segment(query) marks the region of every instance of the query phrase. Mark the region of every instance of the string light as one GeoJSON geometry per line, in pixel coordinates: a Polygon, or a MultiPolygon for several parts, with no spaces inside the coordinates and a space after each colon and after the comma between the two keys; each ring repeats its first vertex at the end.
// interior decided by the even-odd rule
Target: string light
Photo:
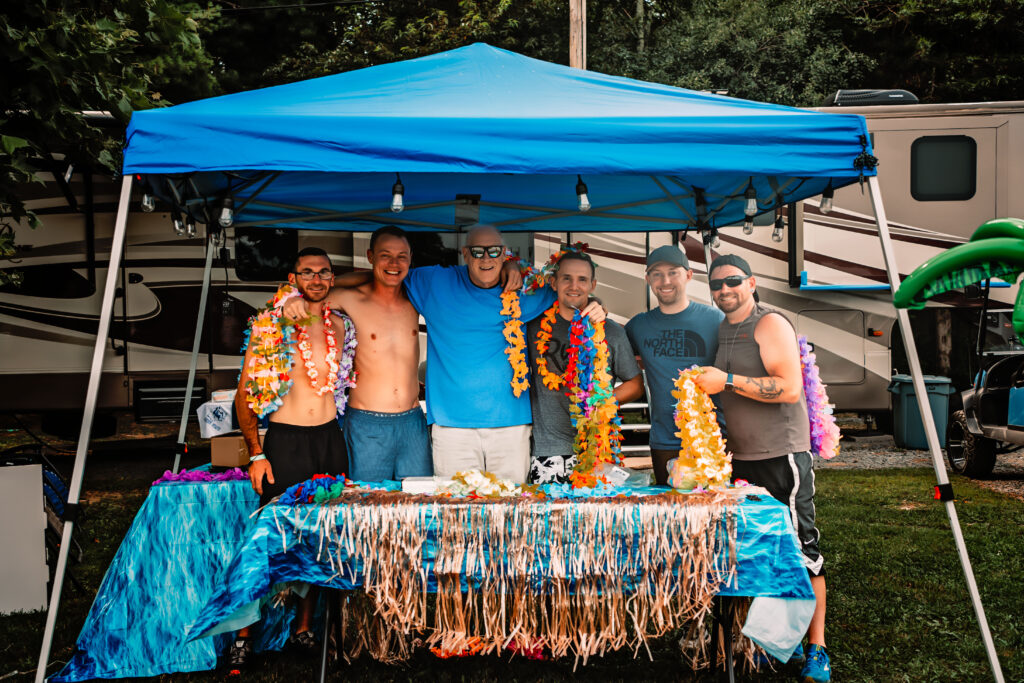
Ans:
{"type": "Polygon", "coordinates": [[[141,200],[141,208],[143,212],[150,213],[154,211],[156,202],[154,196],[148,193],[144,193],[141,200]]]}
{"type": "Polygon", "coordinates": [[[743,233],[746,235],[750,235],[753,233],[754,225],[752,216],[747,216],[743,223],[743,233]]]}
{"type": "Polygon", "coordinates": [[[828,185],[822,193],[819,208],[822,214],[828,214],[833,208],[833,201],[834,191],[831,180],[830,180],[828,185]]]}
{"type": "Polygon", "coordinates": [[[590,210],[591,206],[588,196],[588,189],[586,184],[582,180],[581,176],[577,175],[578,181],[575,189],[578,199],[578,208],[580,212],[586,212],[590,210]]]}
{"type": "Polygon", "coordinates": [[[772,240],[780,244],[783,240],[783,232],[785,225],[783,217],[779,214],[776,219],[772,235],[772,240]]]}
{"type": "Polygon", "coordinates": [[[218,218],[219,225],[224,228],[228,228],[232,226],[234,221],[233,200],[231,196],[225,196],[221,202],[221,207],[218,218]]]}
{"type": "Polygon", "coordinates": [[[752,217],[756,215],[758,208],[756,191],[752,184],[752,178],[751,178],[745,191],[745,200],[746,200],[744,212],[745,216],[752,217]]]}
{"type": "Polygon", "coordinates": [[[197,231],[196,224],[194,219],[190,215],[187,219],[185,226],[185,230],[187,237],[192,238],[196,237],[197,231]]]}
{"type": "Polygon", "coordinates": [[[185,236],[185,227],[180,213],[176,208],[172,212],[172,223],[175,234],[179,236],[185,236]]]}
{"type": "Polygon", "coordinates": [[[404,202],[403,198],[405,189],[403,184],[401,183],[400,174],[396,173],[396,181],[392,188],[392,195],[391,211],[395,213],[399,213],[403,211],[404,207],[404,202]]]}

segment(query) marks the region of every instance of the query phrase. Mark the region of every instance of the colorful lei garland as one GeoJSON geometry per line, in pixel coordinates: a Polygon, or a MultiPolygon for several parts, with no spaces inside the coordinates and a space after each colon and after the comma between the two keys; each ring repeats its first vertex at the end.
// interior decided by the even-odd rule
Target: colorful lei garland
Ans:
{"type": "Polygon", "coordinates": [[[299,341],[312,385],[321,395],[333,387],[338,414],[343,414],[347,401],[347,389],[355,386],[355,374],[352,369],[356,342],[354,326],[348,316],[343,316],[345,332],[340,361],[335,362],[337,351],[328,305],[324,306],[325,326],[328,342],[329,377],[323,386],[317,387],[315,364],[310,371],[312,360],[307,341],[303,344],[304,332],[300,326],[286,322],[282,317],[281,308],[288,300],[302,295],[288,283],[281,286],[275,296],[267,302],[267,306],[250,319],[241,350],[243,354],[251,347],[253,354],[249,361],[246,403],[257,416],[262,418],[278,409],[292,385],[291,372],[296,351],[295,342],[299,341]]]}
{"type": "Polygon", "coordinates": [[[831,459],[839,453],[841,435],[833,415],[833,411],[825,390],[825,385],[821,382],[815,356],[805,335],[798,335],[804,391],[810,425],[811,452],[825,459],[831,459]]]}
{"type": "Polygon", "coordinates": [[[529,388],[529,368],[526,361],[525,351],[526,347],[518,292],[514,291],[501,293],[502,308],[500,313],[507,317],[504,326],[503,333],[508,345],[505,352],[514,375],[510,383],[514,395],[518,398],[529,388]]]}
{"type": "Polygon", "coordinates": [[[669,475],[669,484],[678,490],[720,488],[728,485],[732,471],[731,455],[727,453],[710,396],[692,380],[701,370],[695,367],[680,372],[674,383],[675,389],[671,395],[677,399],[674,420],[678,430],[675,435],[681,439],[679,455],[669,475]]]}
{"type": "Polygon", "coordinates": [[[570,419],[577,432],[574,449],[578,461],[570,476],[570,481],[574,487],[594,488],[599,480],[605,483],[596,470],[604,463],[621,465],[621,420],[613,393],[613,386],[603,322],[594,325],[577,310],[570,325],[570,343],[565,378],[570,405],[570,419]]]}
{"type": "Polygon", "coordinates": [[[239,468],[231,468],[233,469],[218,473],[205,470],[182,470],[176,474],[169,470],[165,471],[161,477],[153,482],[154,486],[161,484],[181,482],[211,482],[243,480],[249,480],[249,475],[239,468]]]}
{"type": "Polygon", "coordinates": [[[550,371],[547,367],[547,359],[545,355],[549,349],[549,345],[559,311],[559,303],[557,299],[542,316],[535,346],[538,352],[536,359],[537,370],[543,384],[548,390],[557,391],[566,383],[566,374],[558,375],[550,371]]]}
{"type": "Polygon", "coordinates": [[[344,474],[337,476],[325,474],[314,474],[312,478],[294,485],[285,490],[276,501],[278,505],[293,505],[307,503],[319,503],[338,497],[352,482],[346,478],[344,474]]]}

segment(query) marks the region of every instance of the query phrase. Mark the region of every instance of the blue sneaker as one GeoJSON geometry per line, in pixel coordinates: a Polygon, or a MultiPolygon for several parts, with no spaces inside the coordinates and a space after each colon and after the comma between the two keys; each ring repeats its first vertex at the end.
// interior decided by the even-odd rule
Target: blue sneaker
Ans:
{"type": "Polygon", "coordinates": [[[829,683],[831,676],[831,670],[829,657],[824,646],[813,644],[808,647],[806,663],[801,673],[801,680],[805,683],[829,683]]]}

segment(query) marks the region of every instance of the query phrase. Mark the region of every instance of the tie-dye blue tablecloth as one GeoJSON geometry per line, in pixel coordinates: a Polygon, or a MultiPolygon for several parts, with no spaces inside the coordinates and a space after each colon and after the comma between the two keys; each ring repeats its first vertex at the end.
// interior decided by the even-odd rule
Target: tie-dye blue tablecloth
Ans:
{"type": "MultiPolygon", "coordinates": [[[[152,489],[109,569],[77,643],[77,653],[53,681],[78,681],[98,677],[152,676],[162,673],[213,669],[230,636],[230,630],[250,621],[276,584],[299,580],[336,588],[352,588],[360,582],[343,579],[329,564],[317,560],[316,506],[268,506],[257,519],[248,518],[259,504],[247,481],[159,485],[152,489]],[[220,635],[197,637],[212,632],[220,635]]],[[[785,505],[764,496],[743,498],[737,507],[736,578],[719,592],[723,595],[762,596],[787,599],[795,603],[813,602],[813,594],[785,505]]],[[[259,649],[279,649],[285,637],[290,616],[264,608],[259,649]]]]}
{"type": "MultiPolygon", "coordinates": [[[[225,650],[230,634],[188,642],[187,632],[222,580],[222,572],[248,537],[256,520],[249,517],[258,507],[258,498],[247,480],[239,481],[160,484],[152,488],[107,571],[76,644],[76,650],[66,667],[50,681],[77,681],[99,678],[154,676],[162,673],[210,670],[216,666],[217,654],[225,650]]],[[[276,620],[263,626],[258,649],[279,649],[286,637],[289,615],[285,610],[273,610],[276,620]]]]}

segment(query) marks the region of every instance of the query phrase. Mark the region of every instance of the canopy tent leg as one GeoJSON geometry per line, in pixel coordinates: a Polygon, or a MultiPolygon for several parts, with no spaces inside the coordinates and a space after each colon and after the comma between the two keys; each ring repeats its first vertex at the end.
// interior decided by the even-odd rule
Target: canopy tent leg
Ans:
{"type": "Polygon", "coordinates": [[[191,398],[194,385],[201,339],[203,330],[211,278],[212,265],[215,248],[213,235],[207,229],[207,247],[202,286],[188,376],[177,442],[175,458],[172,471],[176,474],[179,470],[181,457],[185,449],[185,439],[191,404],[191,398]]]}
{"type": "MultiPolygon", "coordinates": [[[[948,477],[943,463],[939,440],[926,389],[907,310],[897,308],[896,312],[910,366],[913,383],[938,484],[942,486],[948,484],[948,477]]],[[[1003,683],[1004,679],[986,617],[953,501],[948,499],[944,503],[973,606],[979,625],[994,679],[999,683],[1003,683]]],[[[877,177],[873,176],[867,179],[887,272],[893,293],[899,288],[900,280],[877,177]]]]}
{"type": "Polygon", "coordinates": [[[67,518],[64,523],[61,543],[48,607],[47,616],[35,681],[42,683],[45,679],[68,557],[82,483],[101,376],[105,349],[114,305],[114,301],[125,238],[129,204],[131,195],[132,175],[123,175],[122,184],[101,307],[80,433],[78,441],[73,472],[68,489],[67,518]]]}

